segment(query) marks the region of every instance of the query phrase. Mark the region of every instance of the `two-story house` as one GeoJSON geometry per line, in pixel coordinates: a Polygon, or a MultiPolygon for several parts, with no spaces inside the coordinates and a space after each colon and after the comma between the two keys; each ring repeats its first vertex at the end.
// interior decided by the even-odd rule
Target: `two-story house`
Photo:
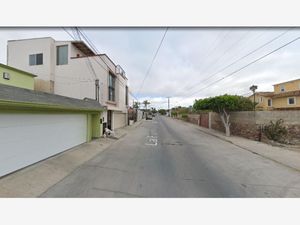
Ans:
{"type": "Polygon", "coordinates": [[[40,38],[13,40],[8,41],[7,50],[7,65],[38,75],[35,81],[35,90],[43,91],[60,95],[81,99],[87,98],[96,99],[108,109],[102,114],[101,119],[105,126],[113,130],[127,125],[128,93],[127,78],[124,71],[121,66],[117,65],[105,54],[97,54],[82,41],[57,41],[50,37],[40,38]]]}
{"type": "MultiPolygon", "coordinates": [[[[274,92],[259,92],[255,93],[255,102],[257,103],[256,108],[256,109],[261,110],[289,110],[293,109],[298,110],[300,109],[300,79],[295,79],[297,80],[293,80],[276,84],[273,85],[274,89],[274,92]]],[[[249,97],[253,102],[254,100],[254,95],[249,96],[249,97]]]]}
{"type": "Polygon", "coordinates": [[[272,106],[276,109],[282,110],[285,109],[300,109],[300,78],[295,80],[280,83],[273,85],[274,87],[274,94],[272,98],[272,106]]]}
{"type": "Polygon", "coordinates": [[[273,109],[272,104],[272,100],[273,92],[256,92],[255,94],[255,98],[254,97],[254,95],[252,95],[249,97],[252,102],[254,102],[254,100],[254,98],[256,103],[256,109],[259,110],[271,110],[273,109]]]}

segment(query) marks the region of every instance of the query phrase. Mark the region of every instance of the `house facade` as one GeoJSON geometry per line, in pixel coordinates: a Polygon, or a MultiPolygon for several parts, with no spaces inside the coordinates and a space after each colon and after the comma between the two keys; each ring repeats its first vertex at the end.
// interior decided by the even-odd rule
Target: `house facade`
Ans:
{"type": "Polygon", "coordinates": [[[287,82],[280,83],[273,85],[274,89],[274,94],[272,98],[273,103],[273,107],[276,109],[282,110],[289,109],[300,109],[300,79],[296,79],[298,80],[287,81],[287,82]]]}
{"type": "Polygon", "coordinates": [[[0,79],[0,84],[10,85],[11,86],[23,88],[27,89],[34,90],[34,84],[36,75],[20,70],[16,68],[5,65],[0,63],[0,72],[1,76],[0,79]]]}
{"type": "Polygon", "coordinates": [[[102,105],[108,109],[101,114],[101,121],[104,127],[107,127],[113,130],[127,125],[128,93],[127,78],[124,71],[121,66],[117,65],[105,54],[97,54],[82,41],[57,41],[50,37],[40,38],[8,41],[7,52],[7,65],[38,75],[35,81],[34,90],[43,91],[59,95],[80,99],[88,98],[97,100],[102,105]]]}
{"type": "MultiPolygon", "coordinates": [[[[299,110],[300,108],[300,79],[296,79],[298,80],[294,80],[280,83],[273,85],[274,89],[274,92],[259,92],[255,93],[255,102],[257,103],[256,108],[258,110],[299,110]]],[[[253,101],[254,101],[254,97],[252,94],[249,98],[253,101]]]]}
{"type": "MultiPolygon", "coordinates": [[[[256,108],[258,110],[273,110],[272,101],[273,92],[256,92],[255,95],[256,108]]],[[[249,97],[252,102],[254,102],[254,95],[252,95],[249,97]]]]}

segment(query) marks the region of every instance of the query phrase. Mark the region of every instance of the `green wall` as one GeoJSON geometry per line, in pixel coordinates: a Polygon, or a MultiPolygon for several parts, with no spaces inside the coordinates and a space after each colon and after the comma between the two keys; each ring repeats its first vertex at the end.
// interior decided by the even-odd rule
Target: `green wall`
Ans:
{"type": "Polygon", "coordinates": [[[34,88],[34,76],[30,75],[26,73],[21,73],[23,72],[14,69],[10,69],[10,68],[6,66],[0,65],[0,84],[10,85],[12,86],[29,89],[33,90],[34,88]],[[10,74],[10,80],[7,80],[3,78],[3,72],[6,72],[10,74]]]}
{"type": "Polygon", "coordinates": [[[100,117],[100,113],[94,114],[96,113],[91,113],[87,114],[87,125],[88,129],[87,134],[87,142],[91,141],[93,139],[101,137],[101,130],[100,117]]]}

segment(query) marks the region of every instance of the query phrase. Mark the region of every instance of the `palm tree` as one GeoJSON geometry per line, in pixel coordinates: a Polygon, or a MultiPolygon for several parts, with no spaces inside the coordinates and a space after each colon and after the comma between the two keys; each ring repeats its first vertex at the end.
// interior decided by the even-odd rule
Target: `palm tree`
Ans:
{"type": "Polygon", "coordinates": [[[148,100],[144,100],[146,101],[143,101],[144,106],[147,111],[147,105],[151,104],[148,100]]]}
{"type": "Polygon", "coordinates": [[[134,102],[133,108],[139,109],[139,107],[141,103],[139,102],[134,102]]]}

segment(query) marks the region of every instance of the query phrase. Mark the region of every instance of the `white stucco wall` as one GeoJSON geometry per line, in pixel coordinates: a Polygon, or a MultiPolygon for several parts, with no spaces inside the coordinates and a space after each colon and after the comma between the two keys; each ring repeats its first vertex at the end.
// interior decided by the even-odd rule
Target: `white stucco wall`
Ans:
{"type": "Polygon", "coordinates": [[[56,52],[52,50],[54,46],[54,39],[50,38],[40,38],[36,39],[30,39],[14,41],[8,41],[7,52],[7,65],[18,68],[25,71],[38,75],[38,79],[49,80],[53,80],[54,76],[54,70],[53,72],[55,56],[54,53],[56,52]],[[37,65],[29,66],[29,54],[37,54],[39,53],[43,53],[43,65],[37,65]]]}
{"type": "MultiPolygon", "coordinates": [[[[69,41],[56,41],[51,38],[39,38],[37,39],[28,39],[8,42],[8,65],[10,65],[35,74],[42,80],[54,80],[54,93],[60,95],[81,99],[86,98],[95,99],[95,79],[99,79],[100,87],[100,102],[103,106],[107,106],[108,110],[118,111],[118,113],[128,114],[125,99],[127,80],[123,78],[120,74],[115,74],[117,77],[115,90],[116,104],[108,104],[108,85],[109,69],[114,73],[116,72],[115,64],[105,55],[89,57],[82,57],[84,54],[69,41]],[[56,46],[68,45],[68,64],[64,65],[56,65],[56,46]],[[29,66],[29,54],[43,53],[43,65],[35,66],[29,66]],[[80,57],[76,57],[78,53],[80,57]]],[[[116,118],[117,127],[124,122],[118,122],[121,118],[116,118]]],[[[104,114],[105,122],[107,121],[107,116],[105,112],[104,114]]]]}

